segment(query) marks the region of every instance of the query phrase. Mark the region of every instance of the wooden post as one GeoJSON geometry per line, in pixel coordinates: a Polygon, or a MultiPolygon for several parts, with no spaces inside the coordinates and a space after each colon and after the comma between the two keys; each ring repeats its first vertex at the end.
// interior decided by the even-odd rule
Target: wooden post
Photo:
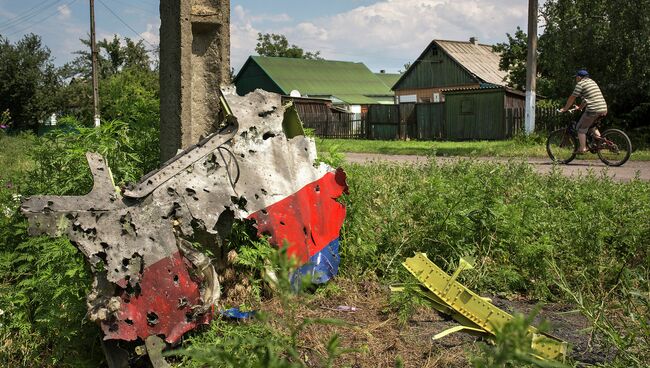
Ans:
{"type": "Polygon", "coordinates": [[[528,44],[527,67],[526,100],[525,104],[526,108],[525,130],[526,134],[530,134],[534,132],[535,128],[536,81],[537,67],[536,69],[537,49],[537,26],[538,4],[538,0],[529,0],[528,29],[528,44]]]}
{"type": "Polygon", "coordinates": [[[94,0],[90,0],[90,34],[92,69],[93,100],[93,111],[94,113],[93,118],[95,127],[99,127],[101,123],[100,122],[99,91],[98,72],[98,59],[97,55],[98,53],[96,45],[95,21],[94,8],[94,0]]]}

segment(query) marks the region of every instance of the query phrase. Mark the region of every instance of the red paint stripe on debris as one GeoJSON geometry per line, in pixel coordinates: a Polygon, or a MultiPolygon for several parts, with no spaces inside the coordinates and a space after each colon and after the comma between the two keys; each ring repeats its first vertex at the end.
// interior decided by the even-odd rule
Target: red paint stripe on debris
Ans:
{"type": "Polygon", "coordinates": [[[109,319],[101,324],[106,340],[115,339],[132,341],[138,338],[144,339],[151,335],[158,335],[165,336],[165,340],[170,343],[176,343],[183,334],[195,328],[200,324],[208,323],[211,318],[211,313],[193,318],[192,306],[201,305],[200,298],[199,286],[190,276],[188,269],[189,265],[184,262],[180,253],[176,253],[155,263],[144,270],[140,282],[134,287],[122,291],[119,297],[121,304],[116,318],[109,319]]]}
{"type": "Polygon", "coordinates": [[[341,168],[334,172],[329,172],[320,179],[307,185],[294,194],[253,214],[249,218],[257,222],[258,235],[265,235],[270,237],[269,241],[276,246],[284,245],[285,239],[288,244],[288,254],[306,262],[313,255],[317,253],[338,237],[347,211],[344,206],[336,200],[344,193],[347,193],[346,174],[341,168]]]}

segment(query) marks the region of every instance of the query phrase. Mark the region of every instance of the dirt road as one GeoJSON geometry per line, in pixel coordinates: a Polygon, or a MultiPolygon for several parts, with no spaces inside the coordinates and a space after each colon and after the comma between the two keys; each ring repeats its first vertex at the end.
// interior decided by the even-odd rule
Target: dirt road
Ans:
{"type": "MultiPolygon", "coordinates": [[[[605,175],[619,181],[629,181],[638,176],[639,180],[650,181],[650,161],[629,161],[621,167],[609,167],[597,160],[575,160],[568,165],[556,165],[565,175],[577,177],[586,175],[590,172],[600,175],[605,175]]],[[[426,156],[404,155],[392,155],[361,153],[344,153],[347,162],[354,163],[384,162],[407,163],[415,164],[420,163],[426,163],[430,158],[426,156]]],[[[530,164],[536,172],[543,174],[550,173],[554,166],[549,159],[535,158],[526,159],[522,158],[516,158],[508,159],[484,157],[473,158],[461,157],[435,157],[436,161],[442,163],[452,162],[462,159],[496,162],[507,162],[511,160],[515,162],[526,162],[530,164]]]]}

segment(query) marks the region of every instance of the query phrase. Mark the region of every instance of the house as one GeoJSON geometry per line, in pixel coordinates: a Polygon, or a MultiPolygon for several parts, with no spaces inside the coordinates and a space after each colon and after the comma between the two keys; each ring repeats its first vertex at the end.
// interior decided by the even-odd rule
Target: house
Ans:
{"type": "Polygon", "coordinates": [[[382,79],[372,72],[362,63],[354,62],[274,57],[250,56],[234,79],[238,95],[244,95],[258,88],[287,96],[302,97],[313,99],[323,99],[331,101],[335,106],[341,107],[353,113],[359,114],[365,106],[373,104],[394,104],[394,94],[389,85],[385,84],[382,79]]]}
{"type": "Polygon", "coordinates": [[[427,108],[440,121],[430,121],[423,124],[433,126],[423,128],[433,137],[452,139],[501,139],[510,134],[506,125],[506,109],[524,108],[525,102],[525,93],[507,87],[505,81],[507,73],[499,69],[500,56],[492,50],[490,45],[480,44],[474,37],[467,41],[433,40],[393,86],[398,103],[430,103],[434,105],[427,108]]]}

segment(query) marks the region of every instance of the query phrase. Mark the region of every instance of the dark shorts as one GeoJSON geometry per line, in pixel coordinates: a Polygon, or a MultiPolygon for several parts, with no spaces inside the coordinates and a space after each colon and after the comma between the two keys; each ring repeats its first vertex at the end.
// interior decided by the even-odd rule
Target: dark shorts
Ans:
{"type": "Polygon", "coordinates": [[[596,120],[607,115],[607,112],[584,112],[581,117],[576,126],[578,131],[578,133],[585,134],[587,133],[589,129],[593,124],[596,120]]]}

